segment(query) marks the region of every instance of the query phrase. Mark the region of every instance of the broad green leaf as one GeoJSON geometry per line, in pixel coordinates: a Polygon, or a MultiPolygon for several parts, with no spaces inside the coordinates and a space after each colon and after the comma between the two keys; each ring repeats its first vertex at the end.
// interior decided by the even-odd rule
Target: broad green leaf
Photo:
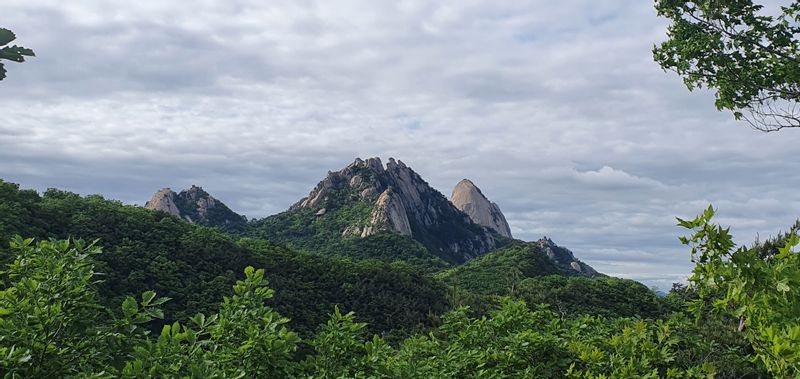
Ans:
{"type": "Polygon", "coordinates": [[[156,295],[156,293],[152,291],[147,291],[143,293],[142,292],[141,298],[142,296],[142,305],[145,306],[149,305],[150,303],[156,295]]]}
{"type": "Polygon", "coordinates": [[[138,305],[136,301],[133,297],[127,296],[122,304],[122,308],[123,312],[126,318],[130,318],[134,316],[138,311],[138,305]]]}
{"type": "Polygon", "coordinates": [[[16,39],[16,38],[15,34],[11,31],[7,29],[3,28],[0,28],[0,46],[5,45],[11,42],[16,39]]]}

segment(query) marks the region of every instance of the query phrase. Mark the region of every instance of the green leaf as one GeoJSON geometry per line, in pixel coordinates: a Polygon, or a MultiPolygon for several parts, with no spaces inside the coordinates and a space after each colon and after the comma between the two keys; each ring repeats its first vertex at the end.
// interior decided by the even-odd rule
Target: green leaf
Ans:
{"type": "Polygon", "coordinates": [[[145,306],[149,305],[151,301],[155,298],[156,294],[155,292],[151,291],[147,291],[143,293],[142,294],[142,305],[145,306]]]}
{"type": "Polygon", "coordinates": [[[788,284],[786,279],[783,280],[777,283],[776,287],[778,291],[783,292],[789,292],[790,290],[790,288],[788,284]]]}
{"type": "Polygon", "coordinates": [[[146,311],[147,315],[155,319],[162,319],[164,318],[164,314],[162,310],[160,309],[147,309],[146,311]]]}
{"type": "Polygon", "coordinates": [[[11,31],[7,29],[3,28],[0,28],[0,46],[5,45],[16,39],[16,38],[15,34],[11,31]]]}
{"type": "Polygon", "coordinates": [[[122,308],[123,312],[126,318],[130,318],[134,316],[138,311],[138,305],[136,301],[133,297],[127,296],[122,304],[122,308]]]}
{"type": "Polygon", "coordinates": [[[35,54],[32,49],[21,47],[16,47],[18,53],[25,56],[31,56],[31,57],[35,56],[35,54]]]}
{"type": "Polygon", "coordinates": [[[20,63],[20,62],[24,62],[24,58],[15,48],[11,47],[6,47],[0,50],[0,59],[8,60],[20,63]]]}
{"type": "Polygon", "coordinates": [[[171,300],[172,300],[172,298],[166,297],[160,297],[149,303],[149,306],[157,306],[165,303],[171,300]]]}
{"type": "Polygon", "coordinates": [[[31,354],[25,354],[18,358],[18,363],[26,363],[31,360],[32,357],[31,354]]]}

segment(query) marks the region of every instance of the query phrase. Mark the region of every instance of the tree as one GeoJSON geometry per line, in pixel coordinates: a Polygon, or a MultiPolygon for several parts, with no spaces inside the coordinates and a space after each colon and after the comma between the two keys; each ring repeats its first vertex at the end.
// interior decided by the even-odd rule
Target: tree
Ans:
{"type": "Polygon", "coordinates": [[[709,207],[703,214],[692,220],[679,220],[679,225],[692,230],[693,234],[688,237],[682,237],[681,241],[692,248],[692,260],[696,265],[689,280],[700,297],[688,303],[698,317],[710,305],[714,311],[736,317],[738,324],[730,326],[738,329],[752,345],[757,357],[774,376],[779,378],[800,377],[800,287],[800,255],[791,250],[800,243],[800,238],[794,233],[785,238],[785,246],[779,249],[777,254],[763,257],[759,248],[736,247],[728,229],[710,223],[715,210],[709,207]]]}
{"type": "Polygon", "coordinates": [[[94,257],[101,253],[101,249],[93,243],[88,245],[80,240],[41,241],[35,244],[32,239],[23,239],[17,236],[10,243],[16,256],[6,269],[0,272],[0,354],[0,373],[7,378],[40,377],[67,377],[102,371],[105,365],[124,360],[131,348],[142,341],[148,332],[143,326],[164,314],[156,307],[169,299],[156,297],[155,292],[145,292],[140,303],[132,297],[127,297],[123,304],[123,314],[121,318],[100,304],[95,286],[98,280],[98,273],[94,271],[94,257]]]}
{"type": "MultiPolygon", "coordinates": [[[[34,52],[30,49],[15,45],[11,46],[5,46],[16,39],[16,35],[8,29],[0,28],[0,54],[0,60],[8,60],[16,62],[25,62],[25,56],[35,56],[34,52]]],[[[6,71],[2,62],[0,62],[0,80],[3,80],[6,76],[6,71]]]]}
{"type": "Polygon", "coordinates": [[[780,7],[780,11],[769,9],[777,15],[769,15],[762,5],[755,4],[750,0],[656,0],[655,6],[659,15],[672,21],[667,31],[668,40],[655,47],[653,51],[655,61],[665,70],[672,70],[679,74],[690,91],[704,86],[716,90],[716,106],[718,110],[731,110],[737,120],[744,119],[756,130],[771,131],[800,126],[800,41],[800,0],[792,0],[791,5],[780,7]]]}

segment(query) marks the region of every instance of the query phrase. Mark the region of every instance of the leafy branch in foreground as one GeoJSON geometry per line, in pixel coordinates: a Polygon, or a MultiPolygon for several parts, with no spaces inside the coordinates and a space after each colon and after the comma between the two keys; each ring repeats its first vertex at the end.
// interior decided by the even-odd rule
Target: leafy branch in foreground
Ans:
{"type": "Polygon", "coordinates": [[[97,281],[93,258],[102,252],[94,243],[87,244],[80,240],[42,241],[34,244],[33,240],[15,237],[10,244],[17,257],[2,274],[4,284],[0,293],[0,370],[6,378],[31,377],[66,377],[95,371],[99,362],[119,362],[125,359],[132,346],[140,342],[148,332],[142,325],[162,316],[156,307],[169,299],[157,299],[152,291],[143,294],[141,303],[130,296],[123,302],[123,317],[118,317],[100,305],[95,286],[97,281]]]}
{"type": "MultiPolygon", "coordinates": [[[[30,49],[15,45],[11,46],[5,46],[7,45],[16,39],[16,35],[11,31],[4,28],[0,28],[0,54],[0,60],[8,60],[19,63],[25,61],[25,56],[33,57],[36,54],[30,49]]],[[[3,80],[6,76],[6,71],[2,62],[0,62],[0,80],[3,80]]]]}
{"type": "Polygon", "coordinates": [[[777,10],[766,9],[750,0],[656,0],[655,5],[658,15],[667,18],[671,23],[667,30],[668,40],[655,47],[653,51],[655,60],[663,69],[674,71],[681,76],[689,90],[705,86],[716,91],[716,106],[718,110],[727,109],[733,111],[735,119],[744,119],[754,128],[764,131],[773,131],[791,127],[800,127],[800,21],[800,1],[794,0],[777,10]]]}
{"type": "Polygon", "coordinates": [[[710,206],[703,214],[692,220],[679,220],[679,225],[692,230],[694,234],[689,237],[682,237],[680,241],[692,248],[692,260],[696,265],[689,280],[699,293],[699,298],[690,302],[690,308],[699,316],[708,305],[717,312],[732,315],[739,319],[739,324],[731,326],[743,333],[754,349],[758,358],[775,377],[800,377],[800,255],[791,250],[800,243],[800,238],[795,233],[788,236],[784,247],[779,249],[777,254],[764,256],[758,247],[736,247],[728,229],[711,223],[715,210],[710,206]]]}

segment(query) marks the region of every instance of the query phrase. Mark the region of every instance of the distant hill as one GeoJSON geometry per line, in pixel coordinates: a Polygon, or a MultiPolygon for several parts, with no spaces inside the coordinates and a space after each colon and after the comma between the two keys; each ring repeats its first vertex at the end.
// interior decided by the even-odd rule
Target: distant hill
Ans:
{"type": "Polygon", "coordinates": [[[438,276],[446,281],[457,280],[460,287],[475,293],[492,294],[502,294],[507,292],[518,282],[526,278],[558,274],[568,276],[581,275],[591,277],[601,276],[589,266],[575,259],[570,251],[558,246],[550,240],[546,238],[536,242],[516,242],[447,271],[438,276]]]}
{"type": "Polygon", "coordinates": [[[236,213],[220,201],[216,199],[200,187],[193,185],[190,188],[177,193],[168,188],[164,188],[156,192],[149,201],[145,204],[145,208],[152,210],[165,212],[196,224],[214,227],[221,227],[228,230],[240,230],[247,221],[245,217],[236,213]]]}
{"type": "Polygon", "coordinates": [[[553,310],[565,316],[584,314],[602,315],[610,317],[659,317],[667,311],[660,303],[657,295],[641,283],[631,280],[608,277],[598,273],[589,266],[577,260],[569,250],[557,245],[550,239],[544,238],[535,242],[516,242],[506,247],[496,250],[467,263],[442,272],[436,276],[450,288],[454,304],[466,304],[479,308],[491,304],[499,296],[509,296],[526,301],[529,305],[546,304],[553,310]]]}

